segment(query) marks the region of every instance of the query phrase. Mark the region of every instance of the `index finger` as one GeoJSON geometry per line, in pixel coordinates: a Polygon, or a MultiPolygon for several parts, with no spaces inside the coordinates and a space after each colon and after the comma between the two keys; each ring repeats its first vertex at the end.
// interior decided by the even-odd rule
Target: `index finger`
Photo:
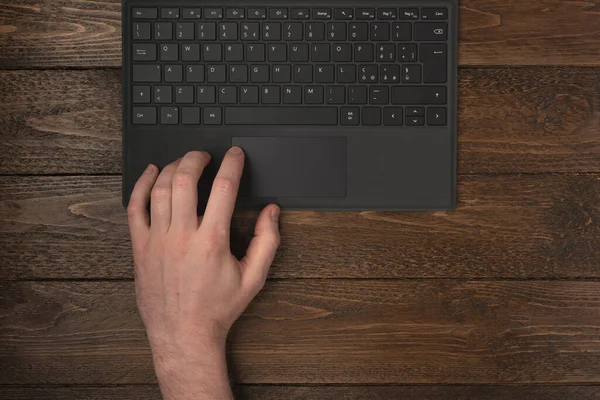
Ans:
{"type": "Polygon", "coordinates": [[[244,154],[241,148],[237,147],[233,147],[226,153],[219,170],[215,178],[202,222],[201,229],[215,229],[228,237],[232,218],[244,165],[244,154]]]}

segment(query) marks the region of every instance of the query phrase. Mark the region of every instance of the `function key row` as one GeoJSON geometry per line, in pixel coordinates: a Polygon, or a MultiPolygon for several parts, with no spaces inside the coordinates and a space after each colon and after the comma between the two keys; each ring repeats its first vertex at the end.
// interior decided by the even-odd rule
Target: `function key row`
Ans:
{"type": "MultiPolygon", "coordinates": [[[[447,20],[448,12],[446,8],[359,8],[290,8],[267,8],[263,7],[233,8],[206,7],[202,8],[171,8],[160,8],[160,19],[231,19],[235,20],[244,19],[252,19],[259,20],[264,19],[283,20],[287,19],[298,20],[328,20],[332,19],[339,20],[376,20],[447,20]]],[[[159,19],[159,10],[156,8],[133,8],[133,19],[159,19]]]]}

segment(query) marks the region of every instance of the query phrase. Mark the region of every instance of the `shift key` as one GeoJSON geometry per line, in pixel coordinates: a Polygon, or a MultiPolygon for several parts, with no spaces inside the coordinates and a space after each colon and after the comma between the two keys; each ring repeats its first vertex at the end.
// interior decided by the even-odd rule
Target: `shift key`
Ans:
{"type": "Polygon", "coordinates": [[[392,104],[397,105],[413,105],[446,104],[446,87],[420,86],[394,86],[392,89],[392,104]]]}
{"type": "Polygon", "coordinates": [[[133,64],[133,82],[161,82],[161,65],[147,65],[133,64]]]}

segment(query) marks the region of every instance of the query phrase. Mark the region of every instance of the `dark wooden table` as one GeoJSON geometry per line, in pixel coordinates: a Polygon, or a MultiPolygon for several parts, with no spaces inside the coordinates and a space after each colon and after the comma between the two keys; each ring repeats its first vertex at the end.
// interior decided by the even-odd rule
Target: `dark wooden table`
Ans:
{"type": "MultiPolygon", "coordinates": [[[[409,213],[379,212],[283,212],[283,241],[266,287],[234,327],[229,344],[230,367],[241,399],[516,399],[575,400],[600,399],[600,3],[596,0],[466,0],[461,2],[460,44],[459,207],[453,212],[409,213]]],[[[124,210],[120,204],[121,142],[120,2],[116,0],[12,0],[0,6],[0,399],[159,399],[146,337],[136,310],[132,279],[132,260],[124,210]]],[[[242,244],[251,233],[254,214],[237,215],[234,232],[242,244]]]]}

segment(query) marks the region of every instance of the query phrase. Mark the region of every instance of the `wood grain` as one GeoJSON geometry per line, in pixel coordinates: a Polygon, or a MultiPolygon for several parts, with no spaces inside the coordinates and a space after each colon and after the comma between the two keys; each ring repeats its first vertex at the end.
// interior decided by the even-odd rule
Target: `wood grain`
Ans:
{"type": "MultiPolygon", "coordinates": [[[[269,282],[236,324],[230,335],[228,349],[232,374],[239,383],[288,383],[418,384],[435,382],[439,384],[579,384],[600,383],[600,283],[563,281],[475,282],[448,280],[423,281],[365,280],[287,280],[269,282]]],[[[136,310],[133,282],[15,282],[0,284],[0,352],[3,356],[3,372],[0,376],[0,384],[11,385],[77,384],[85,385],[140,384],[153,383],[155,378],[144,330],[136,310]]]]}
{"type": "MultiPolygon", "coordinates": [[[[496,69],[462,70],[460,74],[459,97],[459,174],[493,173],[600,172],[600,70],[564,68],[521,68],[517,69],[496,69]]],[[[111,70],[87,70],[83,71],[0,71],[0,92],[6,95],[0,99],[0,122],[3,126],[0,137],[0,174],[92,174],[119,173],[121,169],[121,85],[119,72],[111,70]]]]}
{"type": "MultiPolygon", "coordinates": [[[[390,400],[511,400],[523,400],[597,400],[600,386],[333,386],[321,387],[317,386],[253,385],[237,385],[236,390],[236,400],[362,400],[367,399],[390,400]]],[[[124,400],[128,399],[145,400],[162,400],[158,386],[148,385],[128,385],[109,387],[70,386],[64,387],[0,387],[0,398],[7,400],[61,400],[66,399],[89,400],[124,400]]]]}
{"type": "MultiPolygon", "coordinates": [[[[588,175],[510,176],[464,176],[459,182],[459,207],[453,212],[422,213],[378,212],[284,212],[282,216],[282,244],[271,270],[271,276],[278,278],[385,278],[553,278],[600,278],[600,174],[588,175]]],[[[132,260],[125,213],[120,203],[120,177],[1,177],[0,185],[0,279],[132,278],[132,260]]],[[[251,236],[256,214],[239,212],[234,222],[233,244],[236,254],[240,255],[251,236]]]]}
{"type": "MultiPolygon", "coordinates": [[[[527,1],[461,0],[460,19],[459,63],[465,65],[600,65],[600,58],[594,55],[600,54],[600,9],[594,0],[573,1],[553,0],[527,1]]],[[[106,0],[102,2],[74,0],[18,0],[0,5],[0,64],[6,67],[53,66],[89,66],[100,67],[121,65],[121,8],[119,0],[106,0]]]]}

